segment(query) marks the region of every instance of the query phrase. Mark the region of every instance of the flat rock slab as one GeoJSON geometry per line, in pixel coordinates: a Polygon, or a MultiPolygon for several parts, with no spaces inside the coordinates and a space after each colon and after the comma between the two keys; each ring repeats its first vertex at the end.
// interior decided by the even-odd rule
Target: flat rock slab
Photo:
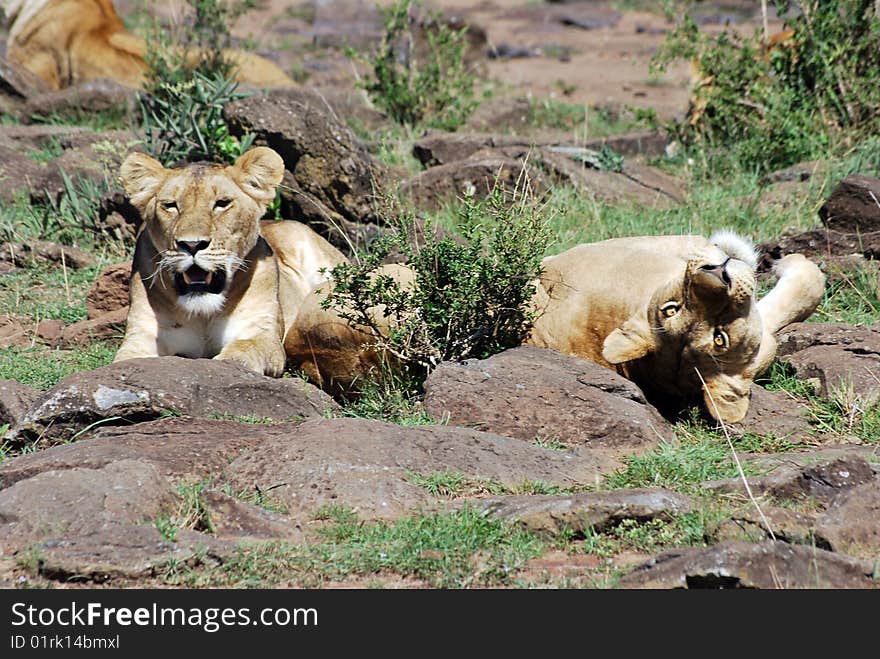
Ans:
{"type": "Polygon", "coordinates": [[[880,399],[880,326],[856,326],[837,323],[795,323],[780,332],[778,353],[781,359],[793,367],[798,377],[804,379],[815,378],[818,382],[820,394],[830,398],[836,391],[851,388],[853,395],[858,396],[865,405],[880,399]]]}
{"type": "Polygon", "coordinates": [[[484,360],[470,360],[459,363],[443,363],[434,370],[425,382],[425,409],[436,418],[448,417],[451,424],[471,427],[528,441],[554,439],[568,446],[579,445],[628,453],[654,448],[661,439],[671,441],[672,433],[670,426],[644,396],[635,384],[612,371],[591,362],[543,348],[525,346],[503,352],[484,360]]]}
{"type": "Polygon", "coordinates": [[[136,525],[155,518],[171,510],[175,502],[175,497],[168,482],[153,465],[133,460],[124,460],[99,469],[76,469],[44,472],[0,491],[0,555],[8,556],[49,538],[75,538],[93,534],[115,525],[136,525]]]}
{"type": "Polygon", "coordinates": [[[643,521],[659,518],[668,521],[674,517],[691,511],[693,507],[689,497],[659,488],[592,492],[558,496],[544,495],[518,495],[477,500],[472,503],[485,513],[497,518],[517,522],[530,531],[553,536],[563,532],[582,534],[592,529],[599,532],[614,526],[627,518],[643,521]]]}
{"type": "MultiPolygon", "coordinates": [[[[792,499],[807,497],[812,497],[822,501],[829,501],[837,496],[842,491],[874,480],[875,476],[872,466],[860,456],[850,456],[804,466],[792,465],[782,465],[766,476],[748,478],[750,489],[755,496],[767,495],[779,499],[792,499]]],[[[745,486],[740,478],[732,478],[704,483],[703,487],[712,492],[746,494],[745,486]]]]}
{"type": "MultiPolygon", "coordinates": [[[[814,528],[818,514],[813,512],[802,512],[768,504],[763,501],[760,505],[761,513],[757,511],[751,503],[744,504],[741,510],[733,514],[729,520],[723,521],[714,534],[720,542],[731,541],[758,542],[768,540],[778,540],[791,543],[813,545],[816,541],[814,528]]],[[[831,549],[827,545],[817,544],[821,549],[831,549]]]]}
{"type": "Polygon", "coordinates": [[[880,476],[866,483],[841,493],[831,504],[826,512],[818,521],[816,527],[817,540],[826,543],[832,550],[846,553],[863,558],[877,559],[880,554],[880,476]]]}
{"type": "Polygon", "coordinates": [[[661,553],[620,580],[619,588],[754,588],[771,589],[792,588],[803,589],[826,588],[876,588],[877,584],[871,577],[872,567],[856,559],[808,546],[791,545],[783,542],[767,542],[756,544],[733,542],[706,548],[675,549],[661,553]]]}
{"type": "Polygon", "coordinates": [[[421,506],[439,501],[413,482],[413,475],[428,475],[439,472],[455,472],[474,478],[491,480],[513,488],[528,480],[566,487],[594,483],[600,476],[620,466],[615,460],[585,452],[562,452],[531,445],[518,440],[461,428],[442,426],[402,427],[382,422],[360,419],[321,419],[287,427],[290,432],[272,438],[236,459],[225,471],[225,478],[235,491],[253,491],[255,486],[270,494],[273,500],[287,507],[292,518],[303,521],[311,519],[320,507],[331,504],[354,508],[362,519],[393,519],[409,513],[421,506]]]}
{"type": "Polygon", "coordinates": [[[60,471],[79,468],[98,469],[123,460],[136,460],[153,465],[166,478],[198,481],[219,473],[243,451],[257,446],[273,433],[270,427],[242,424],[230,421],[183,418],[170,418],[124,427],[101,428],[90,438],[15,457],[0,465],[0,489],[48,471],[60,471]]]}
{"type": "Polygon", "coordinates": [[[73,374],[43,394],[10,433],[9,440],[15,447],[39,441],[44,446],[68,441],[95,424],[126,425],[175,414],[202,417],[246,416],[281,421],[320,416],[339,407],[328,395],[298,378],[273,379],[253,372],[240,365],[228,361],[174,357],[162,357],[121,361],[98,369],[73,374]]]}
{"type": "Polygon", "coordinates": [[[257,540],[273,540],[282,539],[292,542],[303,542],[304,536],[301,527],[283,514],[248,503],[216,489],[208,489],[201,492],[201,499],[211,523],[213,535],[218,538],[230,541],[245,542],[257,540]]]}

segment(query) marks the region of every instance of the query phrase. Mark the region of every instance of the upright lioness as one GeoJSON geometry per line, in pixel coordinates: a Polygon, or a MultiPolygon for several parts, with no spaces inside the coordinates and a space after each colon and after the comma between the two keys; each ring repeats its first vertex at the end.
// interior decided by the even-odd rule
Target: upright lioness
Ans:
{"type": "MultiPolygon", "coordinates": [[[[0,0],[9,34],[7,46],[7,58],[43,79],[51,89],[58,89],[96,78],[109,78],[132,88],[140,88],[146,68],[144,57],[146,46],[144,40],[127,30],[115,10],[111,0],[0,0]]],[[[272,62],[262,57],[241,51],[227,51],[226,55],[236,64],[238,80],[259,87],[293,87],[296,83],[272,62]]]]}
{"type": "Polygon", "coordinates": [[[129,155],[121,166],[120,178],[131,202],[142,215],[143,226],[136,243],[130,289],[130,307],[124,339],[114,361],[140,357],[175,355],[235,360],[266,375],[279,376],[285,367],[284,334],[310,290],[325,280],[320,271],[345,260],[345,256],[303,224],[294,221],[260,222],[285,169],[281,157],[270,148],[256,147],[243,154],[232,166],[197,163],[177,169],[167,169],[151,157],[136,152],[129,155]]]}

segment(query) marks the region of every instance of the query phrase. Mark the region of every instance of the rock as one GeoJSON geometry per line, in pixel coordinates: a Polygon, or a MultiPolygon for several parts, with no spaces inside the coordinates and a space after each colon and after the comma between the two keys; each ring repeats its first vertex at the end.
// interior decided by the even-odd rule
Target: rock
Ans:
{"type": "Polygon", "coordinates": [[[201,499],[210,520],[213,533],[216,537],[227,540],[244,541],[266,539],[283,539],[294,542],[300,543],[305,539],[301,528],[284,515],[244,502],[216,489],[209,489],[202,492],[201,499]]]}
{"type": "Polygon", "coordinates": [[[880,231],[880,179],[861,175],[850,175],[843,179],[833,191],[819,211],[820,218],[829,229],[851,233],[864,233],[880,231]]]}
{"type": "Polygon", "coordinates": [[[89,319],[94,319],[106,313],[123,309],[127,309],[129,302],[129,280],[131,273],[132,261],[125,262],[109,266],[102,271],[90,288],[86,296],[86,306],[89,319]]]}
{"type": "Polygon", "coordinates": [[[867,259],[880,259],[880,231],[869,232],[862,234],[848,233],[827,229],[815,229],[803,232],[796,231],[784,233],[778,240],[759,245],[759,252],[763,255],[762,260],[777,260],[788,254],[799,253],[813,259],[828,259],[841,256],[860,255],[867,259]]]}
{"type": "Polygon", "coordinates": [[[98,341],[121,339],[124,335],[126,321],[128,313],[128,306],[105,313],[97,317],[79,321],[63,329],[55,344],[60,347],[77,345],[82,346],[98,341]]]}
{"type": "MultiPolygon", "coordinates": [[[[845,456],[828,461],[803,466],[783,464],[768,475],[748,478],[750,488],[754,496],[770,496],[776,499],[794,499],[811,497],[821,501],[830,501],[842,491],[873,480],[875,475],[872,467],[864,458],[856,456],[845,456]]],[[[730,493],[747,494],[741,477],[706,482],[702,486],[707,490],[719,493],[730,493]]]]}
{"type": "Polygon", "coordinates": [[[794,182],[803,182],[811,180],[818,176],[823,175],[828,172],[828,161],[820,160],[812,160],[799,163],[783,169],[772,172],[764,177],[764,181],[771,183],[794,182]]]}
{"type": "Polygon", "coordinates": [[[22,347],[31,345],[31,340],[28,335],[27,331],[21,322],[8,316],[0,316],[0,349],[14,346],[17,347],[22,347]]]}
{"type": "Polygon", "coordinates": [[[92,437],[69,444],[54,446],[44,450],[17,456],[0,465],[0,488],[5,488],[45,472],[78,469],[102,469],[108,465],[127,460],[135,460],[152,465],[165,477],[175,481],[182,480],[197,482],[218,474],[243,451],[257,446],[267,438],[278,436],[273,426],[242,424],[230,421],[184,418],[168,418],[129,426],[99,428],[92,437]]]}
{"type": "Polygon", "coordinates": [[[780,440],[815,442],[814,429],[809,420],[808,411],[806,407],[783,392],[777,391],[769,391],[758,385],[754,384],[752,388],[748,412],[742,421],[729,427],[733,434],[748,433],[765,436],[770,435],[780,440]]]}
{"type": "MultiPolygon", "coordinates": [[[[0,95],[23,101],[48,90],[46,83],[36,75],[3,57],[0,57],[0,95]]],[[[3,109],[8,112],[15,106],[7,106],[3,109]]]]}
{"type": "Polygon", "coordinates": [[[50,263],[60,265],[76,270],[90,266],[95,263],[95,258],[88,253],[76,247],[66,246],[44,241],[32,241],[27,243],[19,244],[6,243],[0,246],[0,261],[7,261],[18,267],[26,267],[28,263],[50,263]]]}
{"type": "Polygon", "coordinates": [[[88,113],[115,110],[130,114],[137,108],[136,90],[125,87],[110,79],[94,79],[55,91],[51,91],[30,97],[24,106],[23,112],[27,118],[37,115],[43,117],[58,115],[64,116],[70,113],[88,113]]]}
{"type": "MultiPolygon", "coordinates": [[[[749,502],[743,510],[732,515],[731,519],[722,523],[713,535],[720,542],[740,541],[747,542],[760,542],[766,540],[778,540],[790,543],[810,545],[815,544],[814,530],[817,514],[801,512],[761,502],[760,506],[763,518],[749,502]],[[773,533],[771,538],[767,528],[768,523],[773,533]]],[[[827,545],[816,543],[821,549],[830,549],[827,545]]]]}
{"type": "Polygon", "coordinates": [[[352,222],[377,222],[374,204],[375,194],[386,186],[385,169],[367,152],[366,148],[332,110],[327,102],[313,89],[289,89],[253,96],[227,105],[224,109],[224,117],[234,135],[255,134],[257,143],[271,147],[283,157],[287,171],[291,172],[303,191],[313,196],[321,203],[352,222]]]}
{"type": "Polygon", "coordinates": [[[68,144],[78,136],[91,133],[91,129],[81,126],[42,124],[26,125],[14,125],[0,126],[0,144],[22,153],[42,148],[51,143],[55,143],[65,148],[69,148],[68,144]]]}
{"type": "Polygon", "coordinates": [[[203,561],[208,557],[227,556],[234,553],[236,547],[206,535],[186,530],[178,530],[174,542],[169,541],[153,526],[114,525],[90,535],[48,540],[35,547],[41,575],[54,579],[101,582],[115,578],[133,579],[152,576],[173,561],[179,565],[198,558],[203,561]]]}
{"type": "Polygon", "coordinates": [[[13,380],[0,380],[0,427],[5,425],[14,426],[32,404],[40,395],[39,391],[13,380]]]}
{"type": "Polygon", "coordinates": [[[142,221],[140,214],[131,204],[126,195],[122,191],[109,191],[102,199],[99,206],[96,227],[114,239],[133,245],[142,221]]]}
{"type": "MultiPolygon", "coordinates": [[[[532,104],[528,97],[493,97],[482,102],[469,116],[459,131],[464,134],[475,132],[495,131],[497,133],[516,133],[527,127],[531,119],[532,113],[532,104]]],[[[417,140],[414,146],[429,138],[436,133],[452,136],[458,133],[445,133],[441,131],[431,131],[421,140],[417,140]]]]}
{"type": "Polygon", "coordinates": [[[64,328],[64,323],[56,319],[47,319],[37,324],[35,332],[38,337],[46,341],[53,341],[59,338],[64,328]]]}
{"type": "Polygon", "coordinates": [[[586,452],[560,452],[527,444],[522,441],[467,429],[441,426],[402,427],[378,421],[339,418],[307,421],[245,453],[231,463],[225,472],[225,480],[236,490],[253,491],[255,486],[271,494],[273,500],[288,507],[290,516],[299,521],[311,519],[320,508],[330,504],[354,508],[361,519],[393,519],[412,512],[416,508],[436,501],[427,490],[412,482],[415,474],[426,476],[438,472],[453,472],[477,479],[488,479],[511,488],[518,487],[527,479],[565,487],[595,482],[600,474],[613,472],[618,462],[586,452]]]}
{"type": "Polygon", "coordinates": [[[792,545],[782,542],[765,542],[757,544],[730,542],[706,548],[689,548],[668,550],[653,558],[620,580],[619,588],[708,588],[712,589],[745,588],[777,589],[782,588],[872,588],[877,586],[871,578],[872,567],[854,559],[809,546],[792,545]]]}
{"type": "Polygon", "coordinates": [[[490,45],[488,49],[487,54],[490,59],[518,59],[535,57],[539,55],[538,51],[532,48],[510,44],[506,42],[490,45]]]}
{"type": "Polygon", "coordinates": [[[661,439],[672,440],[671,427],[646,400],[635,384],[614,372],[591,362],[542,348],[525,346],[503,352],[484,360],[470,360],[460,363],[443,363],[430,374],[425,383],[425,410],[436,418],[448,417],[451,424],[473,427],[527,441],[555,439],[568,446],[581,445],[591,448],[611,449],[621,454],[654,448],[661,439]]]}
{"type": "Polygon", "coordinates": [[[81,185],[84,180],[96,184],[103,184],[114,179],[125,156],[139,141],[129,130],[87,134],[79,137],[83,139],[80,145],[67,148],[60,156],[49,163],[44,189],[51,199],[59,199],[68,193],[68,184],[65,177],[74,185],[81,185]]]}
{"type": "Polygon", "coordinates": [[[133,460],[123,460],[99,469],[74,469],[44,472],[0,491],[0,555],[9,556],[47,538],[73,538],[92,534],[114,525],[136,525],[172,511],[175,501],[171,486],[153,465],[133,460]]]}
{"type": "Polygon", "coordinates": [[[410,199],[417,208],[425,210],[437,210],[446,203],[469,195],[478,200],[486,198],[497,187],[509,195],[529,191],[538,196],[546,192],[549,186],[540,171],[521,161],[497,156],[481,158],[476,156],[469,159],[431,168],[401,183],[397,191],[401,197],[410,199]]]}
{"type": "Polygon", "coordinates": [[[531,532],[554,536],[563,532],[581,535],[590,531],[601,532],[627,519],[642,521],[657,519],[669,521],[676,516],[692,511],[692,503],[689,497],[658,488],[643,489],[591,492],[569,495],[520,495],[488,498],[473,502],[483,513],[496,518],[517,522],[531,532]]]}
{"type": "Polygon", "coordinates": [[[782,361],[792,366],[797,376],[803,379],[816,378],[819,383],[819,393],[829,399],[836,394],[844,396],[846,402],[868,405],[880,398],[880,325],[868,326],[857,326],[838,323],[794,323],[780,332],[778,354],[782,361]]]}
{"type": "Polygon", "coordinates": [[[558,15],[556,20],[564,25],[578,28],[584,30],[593,30],[605,28],[612,28],[616,26],[620,20],[621,16],[619,12],[597,7],[591,7],[579,8],[572,7],[567,9],[558,15]]]}
{"type": "Polygon", "coordinates": [[[284,420],[322,415],[327,411],[338,407],[325,393],[297,378],[274,379],[255,373],[236,363],[219,360],[160,357],[117,362],[94,370],[72,374],[42,395],[16,427],[10,432],[9,440],[15,447],[38,441],[45,446],[69,440],[93,424],[123,425],[150,420],[171,414],[182,414],[199,417],[216,416],[246,416],[284,420]]]}
{"type": "Polygon", "coordinates": [[[880,477],[876,477],[863,484],[840,493],[816,524],[816,532],[817,540],[826,544],[833,551],[842,552],[868,559],[876,559],[880,554],[880,477]]]}
{"type": "MultiPolygon", "coordinates": [[[[476,153],[487,148],[500,150],[510,157],[523,157],[528,153],[573,150],[580,152],[599,151],[604,145],[626,158],[639,155],[654,156],[663,154],[668,138],[662,131],[644,130],[603,138],[594,139],[575,145],[571,145],[571,137],[568,133],[537,138],[489,133],[474,133],[433,131],[413,144],[413,154],[426,168],[467,159],[476,153]],[[509,148],[514,148],[513,152],[504,152],[509,148]]],[[[508,112],[528,117],[528,99],[513,99],[514,109],[508,112]]],[[[538,160],[533,154],[532,160],[538,160]]]]}
{"type": "Polygon", "coordinates": [[[22,195],[29,195],[34,198],[42,197],[48,175],[46,166],[7,146],[0,144],[0,179],[5,184],[0,187],[0,200],[7,203],[14,201],[22,195]]]}

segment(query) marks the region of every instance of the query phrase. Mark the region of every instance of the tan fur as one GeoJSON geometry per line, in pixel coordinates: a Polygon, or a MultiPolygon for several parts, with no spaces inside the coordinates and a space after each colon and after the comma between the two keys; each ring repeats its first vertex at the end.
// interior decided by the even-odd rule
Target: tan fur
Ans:
{"type": "MultiPolygon", "coordinates": [[[[145,41],[126,30],[110,0],[4,0],[7,21],[11,23],[10,38],[7,48],[7,58],[40,77],[54,90],[96,78],[109,78],[132,88],[141,87],[146,66],[144,61],[145,41]]],[[[239,51],[230,51],[226,54],[238,65],[237,76],[240,81],[259,87],[290,87],[296,84],[277,65],[259,56],[239,51]]]]}
{"type": "Polygon", "coordinates": [[[279,376],[285,367],[283,339],[287,326],[292,323],[308,293],[326,279],[320,271],[345,260],[343,255],[303,224],[291,221],[259,222],[284,173],[283,159],[270,149],[257,146],[243,155],[231,166],[196,164],[171,170],[141,153],[130,154],[122,164],[120,177],[133,205],[139,210],[144,222],[135,251],[130,290],[130,308],[125,337],[114,361],[140,357],[175,355],[235,360],[262,374],[279,376]],[[206,290],[223,281],[222,290],[206,290]]]}
{"type": "MultiPolygon", "coordinates": [[[[369,377],[387,356],[373,348],[378,338],[366,328],[354,328],[334,311],[322,309],[321,304],[332,288],[332,281],[312,291],[303,304],[300,312],[286,335],[285,346],[289,366],[306,374],[311,382],[333,394],[344,394],[356,392],[364,379],[369,377]]],[[[414,275],[410,269],[401,265],[394,264],[381,267],[380,274],[389,275],[405,287],[411,284],[414,275]]],[[[370,314],[380,331],[387,331],[388,326],[380,308],[372,308],[370,314]]]]}
{"type": "Polygon", "coordinates": [[[705,238],[694,236],[665,236],[616,239],[580,246],[546,259],[535,304],[539,315],[529,343],[586,358],[623,373],[651,394],[678,399],[702,395],[708,412],[724,422],[738,422],[748,410],[751,381],[771,364],[776,350],[775,333],[787,324],[807,317],[821,301],[825,278],[816,266],[800,255],[789,255],[779,262],[780,283],[760,302],[755,302],[755,277],[751,265],[731,256],[705,238]]]}

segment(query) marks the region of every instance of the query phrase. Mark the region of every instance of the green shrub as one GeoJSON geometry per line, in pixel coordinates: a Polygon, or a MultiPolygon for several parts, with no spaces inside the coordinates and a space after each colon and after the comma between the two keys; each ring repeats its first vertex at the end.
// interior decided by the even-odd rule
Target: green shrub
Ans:
{"type": "Polygon", "coordinates": [[[432,13],[418,25],[412,14],[413,0],[398,0],[391,6],[381,10],[385,31],[377,52],[365,59],[349,51],[351,57],[364,61],[372,67],[372,77],[363,80],[360,86],[368,92],[374,103],[399,123],[412,126],[421,125],[455,131],[477,105],[474,92],[475,76],[467,68],[464,57],[466,45],[465,34],[467,28],[454,29],[437,13],[432,13]],[[418,47],[419,27],[425,41],[425,48],[418,47]]]}
{"type": "Polygon", "coordinates": [[[371,333],[378,345],[396,357],[401,369],[418,386],[429,370],[442,361],[486,357],[521,343],[530,332],[535,316],[527,307],[535,291],[533,280],[540,274],[541,260],[549,241],[549,230],[539,208],[524,198],[508,199],[499,188],[482,202],[466,198],[460,209],[458,225],[462,240],[446,235],[439,238],[429,227],[425,230],[424,245],[416,248],[414,217],[404,215],[398,232],[378,239],[357,262],[337,265],[331,272],[336,286],[323,302],[324,308],[333,308],[350,323],[371,333]],[[414,272],[413,286],[403,287],[388,275],[376,272],[394,247],[398,249],[414,272]],[[370,309],[382,304],[389,329],[385,331],[370,313],[370,309]]]}
{"type": "Polygon", "coordinates": [[[186,0],[195,10],[195,19],[190,29],[174,39],[167,33],[158,29],[154,30],[145,57],[148,68],[145,78],[144,93],[139,95],[144,139],[147,151],[166,165],[187,161],[205,160],[231,162],[250,147],[253,137],[247,136],[240,141],[231,135],[222,115],[223,107],[228,103],[247,96],[237,90],[234,63],[225,55],[231,41],[228,23],[254,2],[223,3],[218,0],[186,0]]]}
{"type": "Polygon", "coordinates": [[[771,47],[765,45],[762,31],[746,38],[730,32],[713,35],[704,34],[686,14],[669,37],[653,63],[661,69],[674,59],[690,58],[699,74],[687,120],[678,128],[685,141],[704,141],[711,146],[731,148],[746,162],[763,169],[777,168],[836,148],[849,146],[880,129],[880,20],[873,0],[778,0],[774,3],[780,13],[796,7],[799,11],[785,23],[792,33],[771,47]]]}

